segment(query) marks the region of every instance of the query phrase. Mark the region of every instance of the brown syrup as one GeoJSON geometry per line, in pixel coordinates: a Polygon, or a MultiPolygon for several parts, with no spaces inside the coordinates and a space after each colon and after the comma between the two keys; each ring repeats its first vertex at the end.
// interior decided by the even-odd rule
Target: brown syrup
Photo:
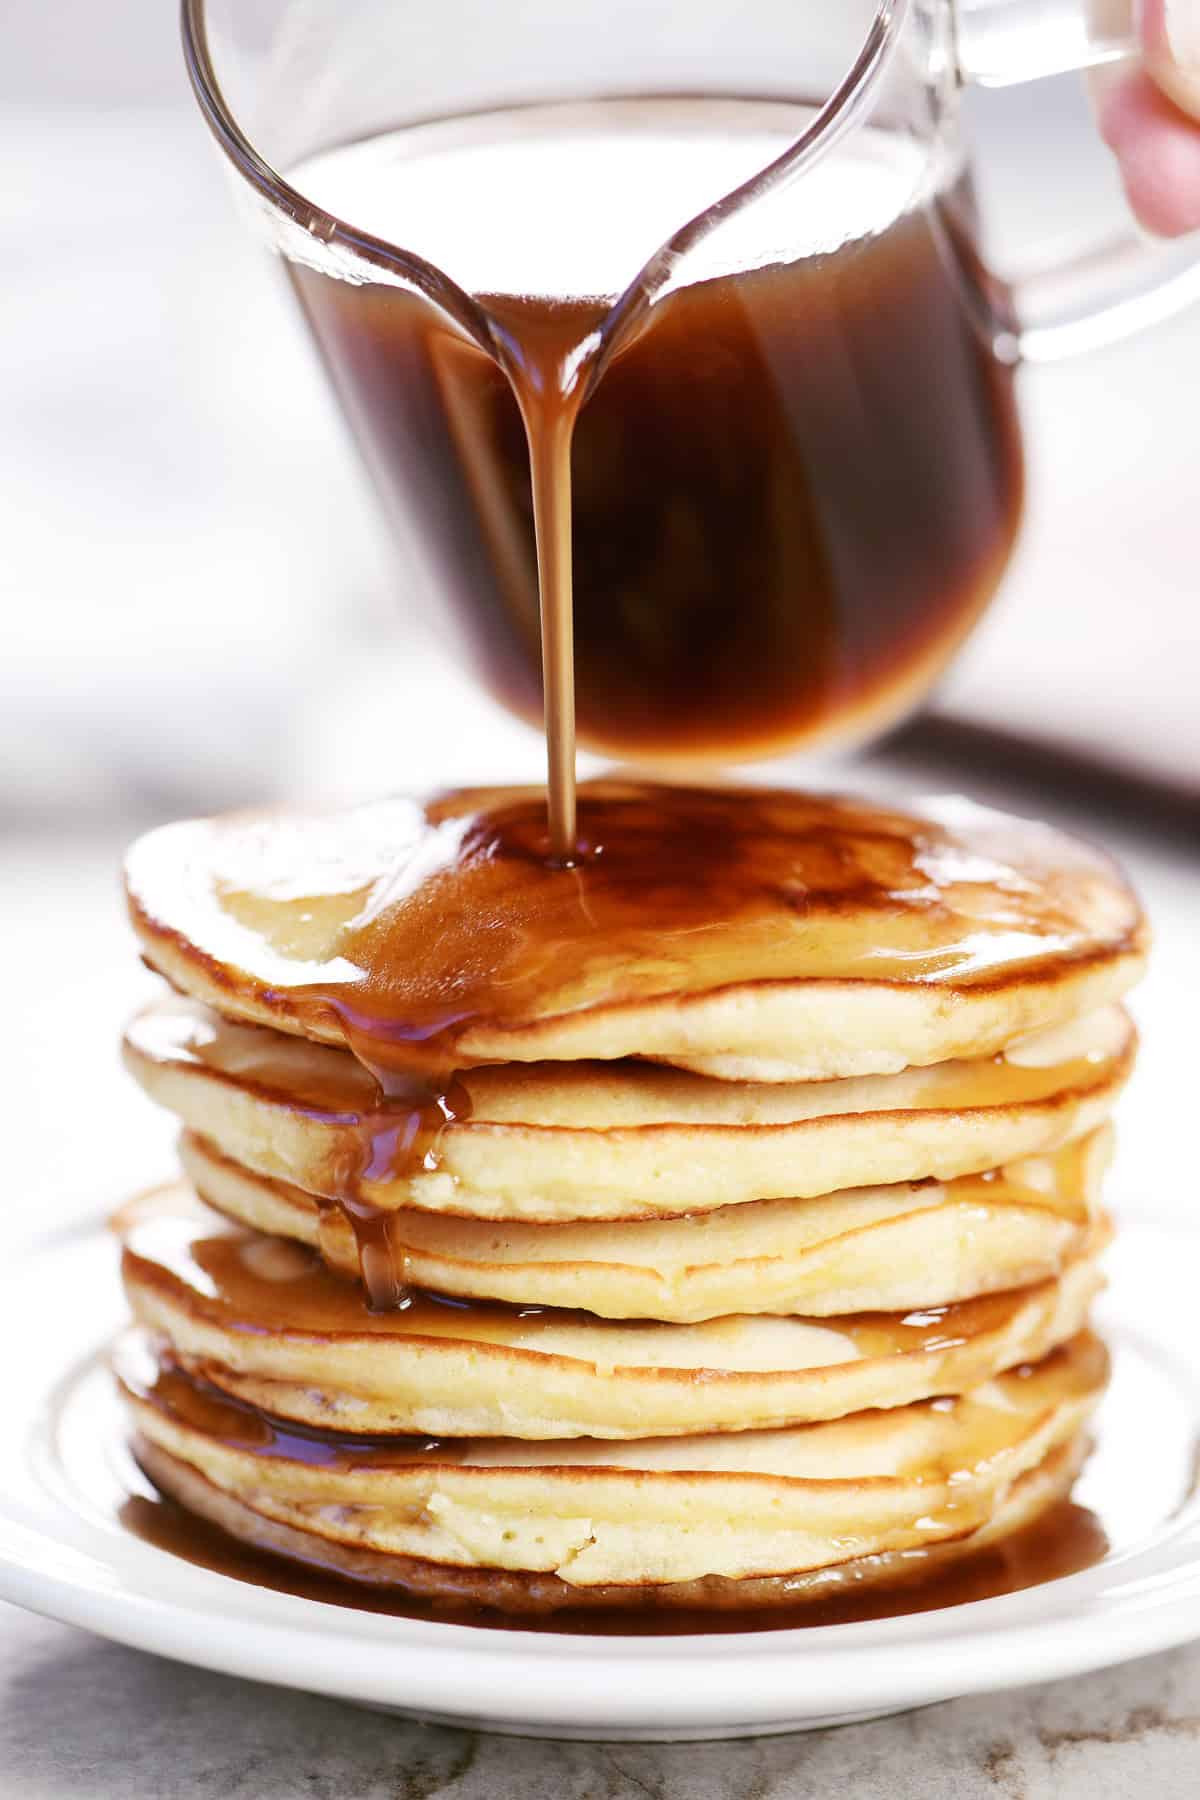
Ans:
{"type": "Polygon", "coordinates": [[[452,1463],[461,1461],[465,1450],[461,1442],[417,1436],[350,1434],[284,1420],[229,1395],[199,1373],[186,1369],[166,1347],[152,1353],[145,1344],[125,1339],[114,1359],[118,1378],[126,1392],[187,1429],[204,1434],[241,1453],[340,1471],[364,1467],[381,1470],[403,1468],[415,1463],[452,1463]]]}
{"type": "Polygon", "coordinates": [[[356,1245],[360,1272],[372,1309],[384,1311],[405,1305],[411,1297],[403,1253],[390,1214],[364,1196],[363,1184],[395,1181],[438,1168],[440,1140],[448,1125],[466,1122],[473,1112],[469,1089],[453,1070],[413,1073],[374,1066],[355,1042],[355,1033],[350,1029],[346,1040],[376,1084],[377,1098],[372,1110],[361,1114],[341,1166],[337,1193],[319,1203],[321,1233],[326,1235],[339,1217],[349,1226],[356,1245]]]}
{"type": "Polygon", "coordinates": [[[461,1298],[408,1289],[400,1306],[367,1310],[357,1287],[332,1273],[317,1253],[295,1243],[272,1245],[278,1252],[265,1266],[257,1248],[267,1240],[251,1230],[166,1210],[130,1221],[123,1229],[125,1276],[137,1284],[166,1290],[193,1314],[230,1331],[296,1332],[308,1341],[358,1334],[504,1343],[516,1326],[528,1330],[532,1321],[543,1318],[562,1324],[580,1323],[593,1317],[584,1313],[461,1298]]]}
{"type": "Polygon", "coordinates": [[[855,1577],[847,1576],[845,1590],[819,1599],[761,1609],[690,1609],[673,1613],[664,1607],[565,1608],[546,1615],[511,1614],[478,1603],[424,1600],[379,1581],[352,1578],[314,1562],[305,1564],[241,1542],[161,1493],[129,1495],[119,1511],[122,1525],[140,1539],[198,1566],[255,1586],[327,1604],[402,1618],[542,1634],[658,1636],[755,1632],[822,1626],[915,1614],[1013,1593],[1093,1567],[1104,1559],[1110,1547],[1101,1521],[1091,1510],[1064,1500],[1000,1544],[965,1556],[946,1568],[923,1574],[924,1553],[910,1553],[903,1581],[856,1591],[855,1577]]]}
{"type": "Polygon", "coordinates": [[[555,305],[492,297],[487,305],[501,346],[499,360],[510,382],[526,435],[539,602],[544,731],[547,745],[548,832],[552,860],[563,869],[573,864],[577,856],[575,669],[573,584],[572,451],[577,419],[594,368],[582,349],[597,331],[599,307],[569,303],[555,305]]]}
{"type": "MultiPolygon", "coordinates": [[[[372,1066],[365,1053],[350,1057],[307,1046],[302,1051],[293,1039],[281,1048],[274,1032],[253,1027],[236,1027],[233,1040],[228,1025],[197,1013],[144,1013],[129,1030],[132,1041],[153,1057],[197,1064],[247,1093],[273,1100],[283,1099],[298,1112],[339,1128],[338,1144],[326,1171],[331,1194],[317,1199],[322,1237],[348,1225],[356,1245],[361,1276],[372,1306],[380,1311],[404,1304],[408,1290],[403,1257],[389,1214],[363,1195],[363,1183],[396,1181],[438,1167],[440,1138],[448,1125],[469,1120],[473,1106],[466,1084],[450,1071],[440,1075],[372,1066]]],[[[347,1027],[347,1039],[355,1050],[353,1027],[347,1027]]]]}

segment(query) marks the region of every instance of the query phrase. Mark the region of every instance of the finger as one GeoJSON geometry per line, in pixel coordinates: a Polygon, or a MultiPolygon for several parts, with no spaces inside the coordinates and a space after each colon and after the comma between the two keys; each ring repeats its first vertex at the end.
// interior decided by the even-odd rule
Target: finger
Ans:
{"type": "Polygon", "coordinates": [[[1141,225],[1162,237],[1177,237],[1200,228],[1200,125],[1171,100],[1144,69],[1124,69],[1096,87],[1096,108],[1101,135],[1116,155],[1129,202],[1141,225]]]}
{"type": "Polygon", "coordinates": [[[1147,65],[1159,85],[1183,112],[1200,121],[1200,0],[1142,0],[1141,31],[1147,65]]]}

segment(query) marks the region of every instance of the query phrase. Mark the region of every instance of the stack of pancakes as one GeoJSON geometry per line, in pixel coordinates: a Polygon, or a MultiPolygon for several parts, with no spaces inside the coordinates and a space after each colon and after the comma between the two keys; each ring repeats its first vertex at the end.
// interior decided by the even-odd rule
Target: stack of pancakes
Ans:
{"type": "Polygon", "coordinates": [[[1099,1203],[1111,1108],[1133,1060],[1133,1028],[1117,1001],[1142,970],[1145,930],[1137,902],[1111,863],[1060,834],[954,800],[905,811],[770,790],[672,789],[608,781],[583,787],[577,864],[551,865],[536,791],[482,790],[314,816],[245,816],[173,826],[140,841],[127,864],[131,912],[147,960],[175,990],[130,1026],[126,1060],[145,1090],[181,1118],[185,1183],[135,1202],[120,1217],[125,1285],[138,1324],[116,1357],[142,1463],[163,1490],[237,1537],[355,1577],[523,1612],[584,1605],[765,1606],[930,1569],[1024,1527],[1071,1488],[1106,1377],[1105,1351],[1086,1326],[1109,1228],[1099,1203]]]}

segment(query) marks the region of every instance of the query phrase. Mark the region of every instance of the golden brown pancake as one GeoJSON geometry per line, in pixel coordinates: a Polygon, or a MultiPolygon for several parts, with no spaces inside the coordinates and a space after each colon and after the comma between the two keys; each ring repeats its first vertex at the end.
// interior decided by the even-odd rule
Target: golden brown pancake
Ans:
{"type": "Polygon", "coordinates": [[[564,1609],[638,1609],[643,1615],[661,1611],[750,1613],[871,1593],[886,1594],[934,1579],[961,1559],[1000,1543],[1031,1526],[1068,1494],[1090,1447],[1082,1432],[1016,1480],[981,1527],[958,1538],[944,1538],[921,1549],[878,1553],[783,1576],[734,1578],[708,1576],[669,1583],[575,1587],[553,1574],[466,1567],[375,1551],[283,1524],[217,1488],[193,1467],[144,1437],[134,1437],[135,1455],[157,1486],[189,1510],[252,1548],[374,1588],[396,1589],[416,1600],[488,1606],[510,1616],[554,1615],[564,1609]]]}
{"type": "Polygon", "coordinates": [[[469,789],[424,802],[399,798],[323,815],[246,815],[167,826],[135,844],[126,866],[131,915],[147,959],[179,989],[243,1020],[354,1048],[373,1066],[408,1072],[502,1062],[625,1058],[768,1058],[812,1080],[861,1075],[992,1053],[1016,1037],[1110,1003],[1135,980],[1144,963],[1145,927],[1137,902],[1116,868],[1095,851],[1053,830],[954,799],[927,801],[912,813],[849,799],[768,789],[679,789],[605,779],[580,787],[580,853],[573,869],[551,867],[541,789],[469,789]]]}
{"type": "Polygon", "coordinates": [[[1019,1363],[1037,1360],[1080,1331],[1101,1278],[1093,1256],[1076,1260],[1060,1278],[1013,1292],[905,1314],[858,1314],[826,1321],[741,1314],[691,1325],[602,1321],[587,1313],[455,1302],[415,1293],[403,1308],[372,1314],[358,1288],[328,1271],[314,1251],[230,1225],[176,1187],[136,1202],[119,1217],[125,1287],[135,1318],[213,1385],[276,1416],[342,1431],[531,1438],[629,1438],[753,1430],[820,1419],[964,1391],[1019,1363]]]}
{"type": "Polygon", "coordinates": [[[824,1195],[841,1189],[974,1173],[1054,1149],[1097,1128],[1108,1115],[1131,1065],[1134,1037],[1128,1017],[1115,1006],[1021,1044],[1018,1053],[903,1070],[899,1074],[788,1084],[733,1084],[643,1062],[512,1065],[471,1070],[460,1079],[466,1100],[414,1166],[407,1152],[408,1101],[392,1111],[367,1072],[346,1052],[227,1020],[194,1002],[172,1000],[148,1009],[133,1022],[126,1037],[126,1063],[147,1092],[234,1163],[333,1200],[350,1196],[379,1210],[418,1209],[484,1219],[540,1221],[626,1219],[693,1214],[762,1199],[824,1195]]]}
{"type": "Polygon", "coordinates": [[[1105,1384],[1108,1358],[1098,1341],[1085,1333],[1034,1365],[1023,1365],[963,1395],[786,1429],[598,1443],[590,1438],[533,1444],[509,1439],[435,1440],[359,1437],[286,1425],[154,1355],[135,1333],[117,1352],[117,1371],[139,1434],[245,1507],[278,1523],[348,1547],[463,1568],[553,1574],[572,1587],[654,1586],[718,1576],[736,1579],[785,1575],[962,1537],[986,1524],[1019,1480],[1078,1438],[1105,1384]]]}
{"type": "MultiPolygon", "coordinates": [[[[387,1215],[388,1246],[401,1279],[414,1286],[455,1296],[525,1305],[580,1308],[606,1318],[648,1318],[685,1323],[736,1312],[825,1315],[937,1306],[1045,1280],[1083,1252],[1097,1225],[1100,1185],[1112,1152],[1108,1127],[1052,1153],[954,1180],[853,1189],[814,1199],[762,1201],[664,1220],[508,1225],[410,1210],[387,1215]]],[[[246,1171],[202,1139],[185,1133],[179,1148],[184,1172],[204,1201],[239,1223],[320,1249],[331,1266],[350,1278],[360,1275],[359,1244],[345,1213],[290,1185],[246,1171]]]]}

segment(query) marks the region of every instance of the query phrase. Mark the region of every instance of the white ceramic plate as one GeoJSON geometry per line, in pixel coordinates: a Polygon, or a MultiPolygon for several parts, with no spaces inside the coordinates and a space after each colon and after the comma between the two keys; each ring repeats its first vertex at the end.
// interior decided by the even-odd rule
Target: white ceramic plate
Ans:
{"type": "Polygon", "coordinates": [[[126,1530],[117,1511],[139,1476],[124,1450],[121,1419],[98,1346],[123,1322],[113,1246],[101,1229],[48,1241],[7,1267],[0,1279],[0,1386],[4,1393],[7,1446],[0,1498],[0,1596],[122,1642],[212,1669],[328,1694],[433,1721],[545,1736],[680,1739],[785,1732],[1090,1670],[1200,1637],[1200,1503],[1193,1496],[1200,1425],[1200,1334],[1196,1321],[1197,1238],[1172,1227],[1140,1224],[1122,1232],[1110,1257],[1111,1286],[1101,1321],[1115,1352],[1115,1383],[1101,1419],[1098,1447],[1076,1497],[1099,1513],[1114,1547],[1097,1566],[1015,1594],[887,1620],[794,1630],[652,1638],[529,1635],[360,1612],[261,1588],[179,1559],[126,1530]]]}

